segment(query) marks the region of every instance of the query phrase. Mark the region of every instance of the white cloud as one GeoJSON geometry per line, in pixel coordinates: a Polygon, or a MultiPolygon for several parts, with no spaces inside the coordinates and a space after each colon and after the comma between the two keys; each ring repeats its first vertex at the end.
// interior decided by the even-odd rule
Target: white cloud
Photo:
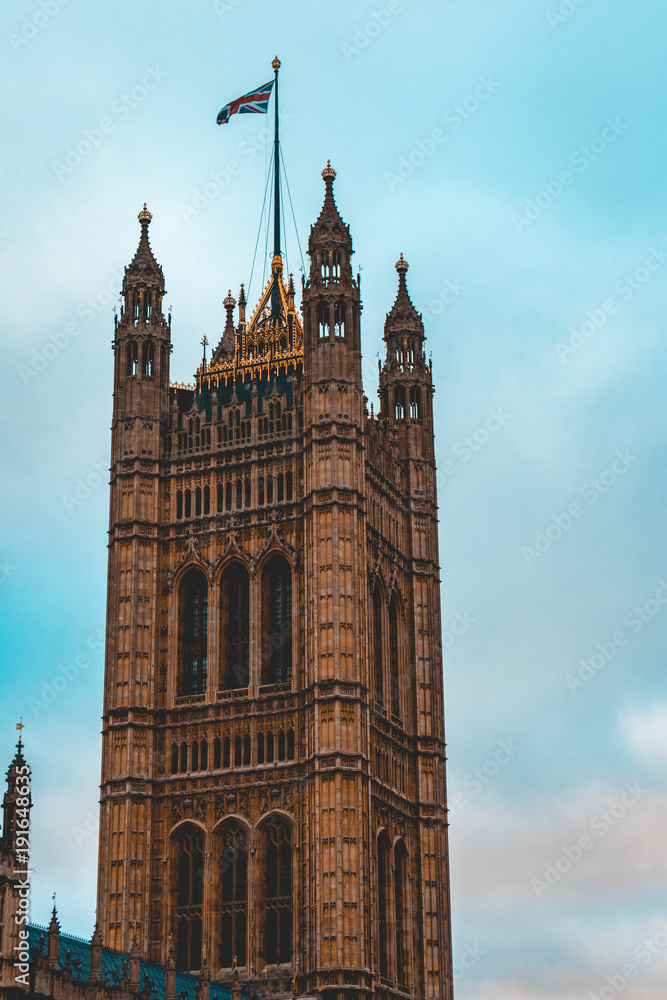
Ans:
{"type": "Polygon", "coordinates": [[[620,723],[624,737],[631,750],[639,759],[648,764],[654,764],[662,762],[667,758],[667,703],[659,703],[646,710],[631,710],[626,712],[621,716],[620,723]]]}

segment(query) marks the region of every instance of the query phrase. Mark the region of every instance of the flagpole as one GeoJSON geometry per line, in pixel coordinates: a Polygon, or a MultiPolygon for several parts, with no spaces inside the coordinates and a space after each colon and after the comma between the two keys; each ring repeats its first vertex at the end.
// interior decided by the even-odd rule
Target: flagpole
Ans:
{"type": "MultiPolygon", "coordinates": [[[[272,63],[275,74],[275,103],[274,107],[275,113],[274,167],[274,258],[281,255],[280,236],[280,175],[279,152],[279,116],[278,93],[278,72],[281,65],[280,61],[276,55],[272,63]]],[[[277,321],[279,312],[279,294],[277,284],[274,281],[272,309],[274,321],[277,321]]]]}

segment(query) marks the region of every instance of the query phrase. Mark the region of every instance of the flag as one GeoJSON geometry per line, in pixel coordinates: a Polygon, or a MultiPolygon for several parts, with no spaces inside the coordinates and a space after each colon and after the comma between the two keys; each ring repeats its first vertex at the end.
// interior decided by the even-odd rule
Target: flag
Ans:
{"type": "Polygon", "coordinates": [[[271,80],[270,82],[235,100],[222,108],[217,117],[217,124],[222,124],[227,123],[232,115],[238,113],[259,113],[266,114],[268,110],[268,105],[273,85],[275,81],[271,80]]]}

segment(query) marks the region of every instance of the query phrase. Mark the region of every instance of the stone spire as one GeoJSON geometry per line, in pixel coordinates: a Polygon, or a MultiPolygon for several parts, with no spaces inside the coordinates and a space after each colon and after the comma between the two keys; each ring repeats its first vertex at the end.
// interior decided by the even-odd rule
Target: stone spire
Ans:
{"type": "Polygon", "coordinates": [[[386,318],[384,330],[384,338],[386,342],[394,334],[407,334],[424,339],[424,328],[421,315],[415,308],[410,298],[406,281],[406,276],[409,266],[402,253],[395,266],[399,276],[399,285],[396,300],[386,318]]]}
{"type": "Polygon", "coordinates": [[[313,266],[319,266],[320,261],[315,259],[315,255],[318,249],[343,250],[348,263],[353,251],[349,226],[345,224],[341,217],[335,202],[333,191],[333,183],[336,176],[336,172],[328,160],[326,168],[321,172],[325,185],[325,199],[319,217],[311,228],[308,244],[308,251],[311,258],[311,279],[313,266]]]}
{"type": "Polygon", "coordinates": [[[148,235],[148,229],[152,216],[144,202],[143,208],[137,216],[141,226],[141,232],[139,244],[133,260],[126,268],[123,283],[123,294],[128,288],[140,285],[150,286],[157,289],[163,296],[164,292],[164,277],[162,268],[155,259],[150,246],[148,235]]]}
{"type": "Polygon", "coordinates": [[[229,289],[227,297],[222,301],[226,311],[226,321],[222,337],[212,356],[212,363],[220,361],[224,357],[230,358],[234,356],[236,349],[236,332],[233,317],[233,311],[237,302],[229,289]]]}

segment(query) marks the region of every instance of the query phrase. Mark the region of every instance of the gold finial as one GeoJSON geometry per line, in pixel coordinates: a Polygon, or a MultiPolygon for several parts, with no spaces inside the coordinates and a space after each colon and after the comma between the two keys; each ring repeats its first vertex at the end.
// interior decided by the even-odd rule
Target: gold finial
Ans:
{"type": "Polygon", "coordinates": [[[282,274],[283,268],[282,260],[280,254],[274,254],[272,261],[271,270],[273,275],[277,275],[282,274]]]}
{"type": "Polygon", "coordinates": [[[223,305],[224,305],[226,309],[233,309],[236,304],[236,301],[232,294],[230,289],[227,296],[223,301],[223,305]]]}
{"type": "Polygon", "coordinates": [[[138,215],[139,222],[148,224],[152,219],[152,215],[147,209],[146,203],[144,203],[142,211],[138,215]]]}
{"type": "Polygon", "coordinates": [[[24,728],[25,728],[24,724],[22,722],[22,717],[17,725],[16,723],[16,729],[20,731],[24,728]]]}
{"type": "Polygon", "coordinates": [[[278,57],[276,56],[272,62],[272,68],[276,71],[280,68],[281,64],[281,63],[278,57]]]}
{"type": "Polygon", "coordinates": [[[396,263],[395,267],[400,276],[402,274],[404,275],[407,271],[409,266],[407,261],[403,258],[403,254],[401,252],[399,259],[396,263]]]}
{"type": "Polygon", "coordinates": [[[336,172],[334,168],[332,168],[330,160],[328,159],[326,168],[322,172],[322,176],[326,183],[329,180],[333,181],[336,176],[336,172]]]}

